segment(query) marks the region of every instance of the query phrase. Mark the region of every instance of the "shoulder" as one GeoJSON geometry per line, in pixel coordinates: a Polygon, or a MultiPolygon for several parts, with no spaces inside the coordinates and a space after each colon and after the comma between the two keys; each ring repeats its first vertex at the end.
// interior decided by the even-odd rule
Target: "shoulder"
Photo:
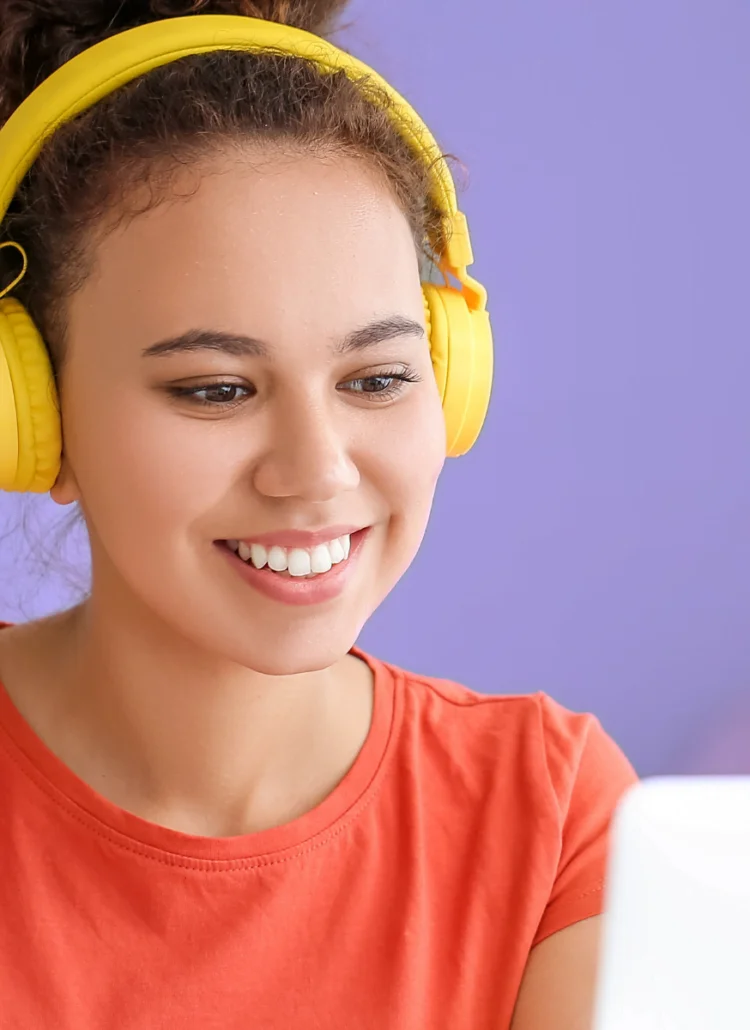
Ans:
{"type": "Polygon", "coordinates": [[[476,747],[476,734],[482,734],[490,741],[520,755],[527,754],[530,748],[535,749],[537,758],[548,768],[551,775],[557,775],[565,765],[576,765],[587,747],[598,747],[606,735],[597,717],[589,712],[578,712],[565,707],[544,691],[525,694],[508,693],[484,694],[453,680],[419,674],[390,665],[393,673],[402,680],[406,718],[417,719],[425,729],[451,736],[467,735],[476,747]]]}
{"type": "Polygon", "coordinates": [[[547,813],[560,828],[574,809],[598,810],[600,814],[609,812],[637,777],[629,761],[593,713],[571,711],[546,693],[487,695],[452,680],[423,675],[393,666],[388,666],[401,684],[404,732],[412,747],[419,750],[418,764],[440,780],[441,773],[453,778],[457,769],[474,790],[497,798],[501,792],[509,803],[547,813]]]}

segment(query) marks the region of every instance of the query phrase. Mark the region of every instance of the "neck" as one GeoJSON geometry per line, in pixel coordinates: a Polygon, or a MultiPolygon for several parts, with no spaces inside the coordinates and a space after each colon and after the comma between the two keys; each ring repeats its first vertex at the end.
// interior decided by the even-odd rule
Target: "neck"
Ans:
{"type": "Polygon", "coordinates": [[[151,613],[124,612],[122,604],[107,606],[95,597],[64,615],[57,622],[56,688],[52,693],[54,711],[48,712],[48,735],[58,733],[60,757],[85,781],[114,803],[150,821],[184,832],[205,836],[229,836],[258,831],[293,820],[322,801],[348,771],[367,737],[372,711],[372,677],[368,666],[350,654],[326,670],[290,676],[266,676],[206,652],[175,634],[151,613]]]}

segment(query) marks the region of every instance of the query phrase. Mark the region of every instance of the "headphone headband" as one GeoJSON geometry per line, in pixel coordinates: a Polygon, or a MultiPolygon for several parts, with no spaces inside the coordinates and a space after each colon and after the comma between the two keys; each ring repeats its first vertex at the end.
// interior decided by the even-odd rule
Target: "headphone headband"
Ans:
{"type": "Polygon", "coordinates": [[[5,216],[16,190],[49,137],[61,126],[140,75],[186,56],[223,50],[282,53],[308,60],[326,74],[341,70],[354,82],[367,78],[388,100],[386,111],[398,132],[429,170],[433,184],[432,197],[446,221],[447,249],[441,266],[461,280],[474,303],[471,307],[484,307],[483,289],[466,275],[465,268],[473,262],[465,217],[458,211],[455,187],[450,170],[432,134],[408,102],[370,67],[315,34],[273,22],[234,15],[194,15],[151,22],[108,37],[67,61],[54,72],[23,101],[0,130],[0,223],[5,216]]]}

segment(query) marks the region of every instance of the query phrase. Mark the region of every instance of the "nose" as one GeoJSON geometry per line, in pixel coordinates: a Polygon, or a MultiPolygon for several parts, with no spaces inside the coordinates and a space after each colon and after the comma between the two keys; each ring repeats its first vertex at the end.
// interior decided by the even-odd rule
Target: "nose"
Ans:
{"type": "Polygon", "coordinates": [[[350,434],[335,419],[324,403],[296,398],[294,403],[279,404],[271,420],[269,446],[254,467],[254,487],[264,496],[276,498],[298,498],[311,502],[326,502],[344,492],[356,489],[360,481],[359,471],[350,454],[351,446],[350,434]]]}

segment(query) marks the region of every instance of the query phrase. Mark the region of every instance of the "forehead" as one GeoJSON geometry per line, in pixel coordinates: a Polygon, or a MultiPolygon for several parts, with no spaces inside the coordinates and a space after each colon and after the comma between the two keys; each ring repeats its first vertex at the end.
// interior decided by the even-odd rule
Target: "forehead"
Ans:
{"type": "Polygon", "coordinates": [[[344,156],[278,156],[228,160],[184,173],[174,184],[176,198],[126,223],[103,239],[97,250],[94,273],[82,292],[79,307],[92,316],[125,322],[150,337],[174,331],[175,324],[225,326],[272,338],[304,323],[310,331],[348,332],[354,322],[402,309],[412,311],[421,307],[417,252],[407,220],[382,177],[362,161],[344,156]]]}

